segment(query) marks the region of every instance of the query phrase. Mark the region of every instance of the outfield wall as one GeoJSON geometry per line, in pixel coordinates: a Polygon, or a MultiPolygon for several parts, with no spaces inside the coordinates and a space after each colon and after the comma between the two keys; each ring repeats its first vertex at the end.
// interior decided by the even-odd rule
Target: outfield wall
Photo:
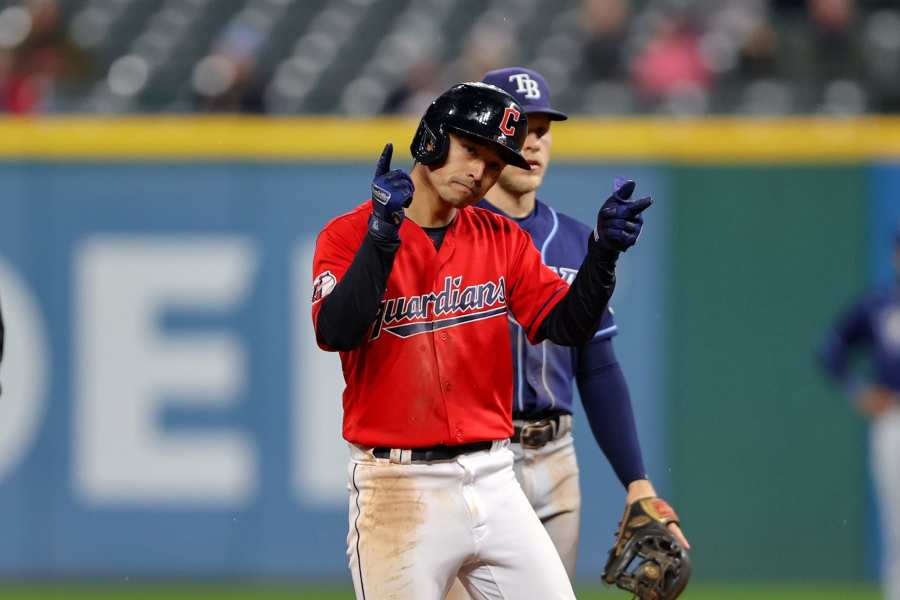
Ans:
{"type": "MultiPolygon", "coordinates": [[[[0,575],[346,576],[345,450],[340,440],[340,379],[336,356],[316,351],[309,332],[310,258],[315,234],[328,219],[364,200],[381,144],[395,140],[399,166],[410,166],[402,144],[413,128],[407,121],[345,122],[327,120],[141,119],[116,121],[58,120],[0,122],[0,292],[8,324],[8,356],[0,373],[0,575]]],[[[632,390],[651,477],[678,505],[695,548],[698,577],[863,578],[874,561],[867,508],[862,425],[816,372],[811,353],[833,313],[867,279],[866,258],[880,256],[870,234],[892,207],[898,180],[889,157],[900,150],[900,127],[895,121],[679,122],[572,122],[554,129],[556,157],[541,197],[589,223],[616,175],[631,175],[656,201],[639,245],[622,259],[614,305],[622,331],[616,345],[632,390]]],[[[585,504],[580,573],[592,577],[598,572],[620,513],[622,494],[579,413],[577,429],[585,504]]]]}

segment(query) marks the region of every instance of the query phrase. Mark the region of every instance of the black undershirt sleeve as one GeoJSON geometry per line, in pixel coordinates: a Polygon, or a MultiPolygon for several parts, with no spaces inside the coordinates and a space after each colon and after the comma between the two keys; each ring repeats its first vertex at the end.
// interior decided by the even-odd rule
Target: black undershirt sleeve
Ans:
{"type": "Polygon", "coordinates": [[[322,304],[316,324],[317,342],[338,351],[348,351],[358,348],[375,319],[386,289],[387,282],[400,241],[388,242],[374,239],[371,234],[367,233],[349,268],[330,294],[321,300],[322,304]]]}
{"type": "Polygon", "coordinates": [[[615,265],[619,253],[602,248],[591,236],[588,242],[588,251],[575,279],[563,299],[553,308],[540,325],[538,331],[539,337],[564,346],[581,346],[590,340],[598,328],[615,286],[615,265]]]}

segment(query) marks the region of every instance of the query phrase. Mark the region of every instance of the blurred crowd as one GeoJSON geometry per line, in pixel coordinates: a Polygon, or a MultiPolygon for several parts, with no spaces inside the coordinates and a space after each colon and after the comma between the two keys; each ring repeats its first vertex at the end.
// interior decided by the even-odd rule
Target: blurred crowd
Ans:
{"type": "Polygon", "coordinates": [[[0,108],[5,112],[19,114],[52,111],[58,108],[53,99],[69,85],[76,85],[90,77],[90,57],[68,36],[60,6],[56,0],[31,0],[5,9],[0,17],[0,108]]]}
{"type": "Polygon", "coordinates": [[[562,109],[583,114],[653,113],[691,115],[732,113],[753,115],[890,113],[900,111],[900,2],[873,0],[572,0],[555,3],[525,0],[326,0],[302,27],[292,28],[288,17],[302,14],[293,0],[244,0],[240,1],[174,0],[156,3],[159,15],[142,15],[148,25],[128,44],[118,49],[97,32],[103,17],[114,33],[118,16],[141,4],[122,0],[28,0],[8,3],[0,13],[0,108],[8,113],[76,112],[244,112],[259,113],[420,114],[429,100],[457,81],[478,79],[489,69],[518,64],[535,68],[547,77],[562,109]],[[207,40],[197,33],[193,21],[214,28],[207,40]],[[225,18],[216,20],[214,11],[224,11],[225,18]],[[388,9],[392,18],[377,20],[388,9]]]}
{"type": "MultiPolygon", "coordinates": [[[[532,56],[531,65],[546,73],[563,93],[560,103],[570,110],[589,114],[652,113],[683,114],[726,113],[765,114],[897,112],[900,106],[900,3],[847,0],[690,0],[639,3],[628,0],[581,0],[574,28],[546,46],[547,55],[532,56]]],[[[460,76],[476,79],[485,70],[517,62],[516,45],[508,40],[471,37],[460,57],[445,70],[431,61],[415,65],[404,85],[393,91],[384,111],[418,113],[423,108],[418,96],[430,97],[460,76]]]]}

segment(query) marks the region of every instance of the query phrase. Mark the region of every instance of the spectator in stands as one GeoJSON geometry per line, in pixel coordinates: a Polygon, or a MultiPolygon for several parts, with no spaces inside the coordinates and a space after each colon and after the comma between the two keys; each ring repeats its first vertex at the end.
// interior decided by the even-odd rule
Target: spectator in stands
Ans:
{"type": "Polygon", "coordinates": [[[448,71],[448,78],[444,83],[448,85],[462,81],[480,81],[484,73],[514,63],[515,40],[511,32],[505,30],[501,27],[495,27],[488,24],[484,24],[473,28],[467,37],[461,55],[450,67],[448,71]]]}
{"type": "Polygon", "coordinates": [[[632,64],[632,78],[643,103],[649,109],[659,108],[664,102],[682,97],[697,96],[702,104],[712,84],[712,75],[700,52],[698,23],[689,9],[670,3],[661,12],[650,40],[636,55],[632,64]]]}
{"type": "Polygon", "coordinates": [[[17,46],[10,48],[0,60],[0,111],[20,114],[55,110],[61,108],[57,102],[58,89],[77,85],[85,80],[90,71],[90,62],[87,55],[69,37],[62,19],[62,12],[57,0],[29,0],[20,8],[25,11],[21,16],[28,29],[22,40],[17,46]]]}
{"type": "Polygon", "coordinates": [[[800,104],[810,110],[824,110],[835,90],[858,95],[857,110],[864,110],[864,86],[868,76],[863,58],[861,33],[857,18],[857,5],[855,0],[806,0],[806,12],[784,9],[779,20],[780,34],[779,61],[783,64],[786,77],[802,100],[800,104]]]}
{"type": "Polygon", "coordinates": [[[860,38],[856,17],[857,9],[855,0],[809,0],[809,10],[812,27],[812,39],[813,47],[810,63],[819,82],[824,82],[837,79],[859,79],[864,71],[861,55],[860,38]]]}
{"type": "Polygon", "coordinates": [[[631,6],[629,0],[582,0],[580,11],[579,27],[586,36],[582,52],[579,81],[621,80],[627,75],[625,51],[629,32],[628,27],[631,14],[631,6]]]}
{"type": "Polygon", "coordinates": [[[756,14],[747,19],[749,25],[739,38],[736,75],[745,81],[782,77],[780,58],[781,42],[778,29],[764,11],[759,11],[763,14],[756,14]]]}
{"type": "Polygon", "coordinates": [[[235,23],[226,28],[211,54],[199,62],[195,68],[192,82],[196,109],[201,112],[251,113],[265,113],[264,84],[258,72],[256,55],[264,41],[259,31],[244,23],[235,23]]]}
{"type": "Polygon", "coordinates": [[[399,85],[388,94],[381,112],[391,114],[422,115],[433,99],[442,93],[446,86],[442,77],[440,65],[429,55],[415,62],[408,70],[406,75],[399,85]]]}

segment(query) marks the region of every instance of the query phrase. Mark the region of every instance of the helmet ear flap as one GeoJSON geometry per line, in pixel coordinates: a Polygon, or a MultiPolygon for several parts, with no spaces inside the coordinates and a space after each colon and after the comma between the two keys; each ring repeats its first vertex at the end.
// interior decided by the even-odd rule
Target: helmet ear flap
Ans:
{"type": "Polygon", "coordinates": [[[437,132],[433,131],[424,117],[420,122],[419,126],[414,136],[411,146],[411,153],[415,160],[424,165],[428,165],[439,162],[445,158],[448,147],[449,140],[441,125],[439,126],[437,132]]]}

